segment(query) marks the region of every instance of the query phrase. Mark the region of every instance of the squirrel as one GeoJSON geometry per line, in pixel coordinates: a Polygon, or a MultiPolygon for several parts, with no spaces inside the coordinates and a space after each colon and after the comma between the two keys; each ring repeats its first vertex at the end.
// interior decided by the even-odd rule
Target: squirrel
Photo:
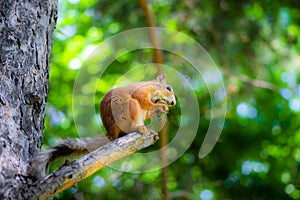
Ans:
{"type": "Polygon", "coordinates": [[[30,162],[29,174],[34,178],[38,179],[46,175],[51,164],[55,160],[59,158],[65,158],[68,162],[70,158],[77,157],[99,148],[107,143],[132,132],[138,132],[143,135],[147,134],[148,130],[144,123],[144,121],[159,113],[167,113],[169,109],[168,106],[175,106],[176,102],[174,92],[171,86],[166,83],[166,75],[162,74],[152,81],[140,82],[128,85],[128,86],[111,89],[103,98],[100,104],[100,115],[104,126],[107,132],[105,135],[83,138],[84,139],[70,138],[66,139],[56,146],[39,152],[30,162]]]}

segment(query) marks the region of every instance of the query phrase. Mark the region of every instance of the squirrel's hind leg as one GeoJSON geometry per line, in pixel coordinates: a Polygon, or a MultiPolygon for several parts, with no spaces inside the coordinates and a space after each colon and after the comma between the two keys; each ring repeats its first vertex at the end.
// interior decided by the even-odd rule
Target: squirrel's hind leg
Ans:
{"type": "Polygon", "coordinates": [[[137,131],[143,135],[145,135],[148,133],[148,129],[147,128],[144,124],[144,120],[146,117],[147,111],[142,110],[138,101],[134,99],[131,99],[129,102],[129,113],[131,121],[131,125],[130,130],[131,132],[136,131],[137,131]]]}

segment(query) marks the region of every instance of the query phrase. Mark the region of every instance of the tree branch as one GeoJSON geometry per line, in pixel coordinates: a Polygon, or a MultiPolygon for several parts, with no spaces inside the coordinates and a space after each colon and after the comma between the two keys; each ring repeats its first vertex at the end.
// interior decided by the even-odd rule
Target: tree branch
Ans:
{"type": "Polygon", "coordinates": [[[263,80],[253,79],[252,79],[245,75],[241,75],[240,78],[240,80],[256,87],[258,87],[271,90],[273,91],[277,91],[279,90],[277,86],[269,82],[263,80]]]}
{"type": "Polygon", "coordinates": [[[149,133],[145,136],[141,135],[140,133],[134,132],[109,143],[82,157],[73,162],[69,166],[64,166],[60,168],[54,172],[42,178],[34,183],[29,189],[29,199],[47,199],[72,186],[83,179],[84,179],[93,174],[99,170],[103,168],[108,164],[120,159],[133,153],[139,150],[147,147],[153,144],[158,139],[158,135],[154,133],[149,133]]]}
{"type": "Polygon", "coordinates": [[[154,48],[154,57],[155,63],[159,64],[157,67],[158,72],[157,73],[157,74],[161,74],[162,73],[161,64],[163,64],[163,57],[162,52],[160,49],[160,44],[158,38],[156,34],[155,24],[153,18],[153,16],[148,6],[147,0],[140,0],[140,5],[144,14],[146,18],[146,22],[149,28],[150,40],[154,48]]]}
{"type": "MultiPolygon", "coordinates": [[[[146,18],[147,25],[150,27],[149,30],[150,39],[152,44],[154,48],[154,60],[157,64],[157,75],[163,74],[162,73],[162,65],[164,61],[163,56],[163,54],[160,46],[159,39],[156,33],[155,25],[154,19],[148,4],[147,0],[140,0],[140,5],[143,11],[146,18]]],[[[168,200],[169,198],[169,190],[167,185],[168,183],[168,170],[167,166],[168,160],[167,152],[166,148],[162,148],[166,146],[167,146],[168,140],[167,127],[166,124],[160,132],[161,136],[160,145],[161,165],[163,166],[162,171],[162,199],[164,200],[168,200]]]]}

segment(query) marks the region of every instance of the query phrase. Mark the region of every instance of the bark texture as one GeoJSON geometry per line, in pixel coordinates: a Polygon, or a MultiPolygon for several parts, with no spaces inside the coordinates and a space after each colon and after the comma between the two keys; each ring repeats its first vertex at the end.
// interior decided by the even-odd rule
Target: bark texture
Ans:
{"type": "Polygon", "coordinates": [[[43,134],[44,124],[45,109],[48,91],[49,66],[50,60],[51,47],[56,18],[57,4],[56,0],[2,0],[0,3],[0,110],[0,199],[27,199],[26,186],[30,185],[30,179],[26,178],[27,174],[28,162],[40,148],[43,134]]]}
{"type": "Polygon", "coordinates": [[[40,150],[42,140],[44,125],[45,108],[48,94],[48,87],[50,56],[57,11],[57,0],[0,0],[0,199],[46,199],[71,186],[82,179],[87,177],[103,167],[107,164],[148,146],[158,139],[157,135],[151,133],[146,136],[142,136],[138,133],[133,133],[97,149],[72,163],[71,165],[65,166],[35,182],[32,179],[29,175],[29,162],[40,150]]]}

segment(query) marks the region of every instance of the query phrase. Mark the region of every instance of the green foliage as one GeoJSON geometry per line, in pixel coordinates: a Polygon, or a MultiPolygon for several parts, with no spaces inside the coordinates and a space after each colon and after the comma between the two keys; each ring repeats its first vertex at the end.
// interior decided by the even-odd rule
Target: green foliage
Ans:
{"type": "MultiPolygon", "coordinates": [[[[227,91],[227,111],[224,128],[221,137],[211,153],[203,159],[198,158],[199,149],[209,125],[208,113],[211,107],[210,96],[203,81],[188,67],[182,68],[188,64],[182,59],[164,51],[165,64],[173,66],[188,76],[195,85],[194,91],[197,95],[201,117],[197,135],[190,147],[183,155],[169,166],[168,186],[174,199],[186,199],[182,194],[198,199],[300,199],[300,193],[300,86],[299,82],[300,40],[300,21],[299,2],[295,0],[282,2],[262,0],[255,2],[247,0],[241,1],[200,1],[196,0],[176,1],[167,1],[151,1],[151,7],[157,26],[179,31],[193,38],[204,47],[222,71],[227,91]]],[[[85,117],[85,113],[74,113],[72,107],[72,95],[74,82],[79,71],[86,63],[92,51],[102,42],[109,37],[126,30],[146,26],[145,18],[137,1],[60,0],[59,5],[59,14],[53,48],[50,79],[50,91],[48,101],[44,140],[44,147],[52,146],[62,139],[68,137],[79,137],[72,115],[85,117]]],[[[94,199],[98,197],[102,199],[160,199],[161,191],[161,170],[139,174],[123,173],[108,167],[78,184],[78,189],[71,188],[56,197],[62,199],[75,198],[94,199]]],[[[90,85],[97,84],[95,102],[96,115],[99,113],[98,104],[105,93],[121,81],[124,85],[130,81],[150,80],[155,77],[155,67],[150,65],[143,70],[133,70],[136,65],[152,62],[152,50],[134,51],[123,55],[121,50],[113,53],[119,55],[104,72],[100,80],[96,77],[82,88],[86,93],[93,93],[90,85]],[[123,73],[128,73],[124,79],[123,73]]],[[[171,109],[169,116],[169,138],[174,138],[181,119],[180,103],[185,103],[180,101],[176,108],[171,109]]],[[[91,61],[86,71],[92,75],[97,73],[99,66],[91,61]]],[[[100,60],[112,54],[110,48],[103,48],[98,58],[100,60]]],[[[87,124],[93,126],[102,126],[98,115],[87,124]]],[[[178,38],[171,41],[178,44],[186,42],[178,38]]],[[[152,151],[158,149],[157,145],[144,151],[152,151]]],[[[175,92],[181,90],[176,84],[175,92]]],[[[88,136],[102,133],[87,133],[88,136]]],[[[86,104],[84,98],[81,104],[86,104]]]]}

